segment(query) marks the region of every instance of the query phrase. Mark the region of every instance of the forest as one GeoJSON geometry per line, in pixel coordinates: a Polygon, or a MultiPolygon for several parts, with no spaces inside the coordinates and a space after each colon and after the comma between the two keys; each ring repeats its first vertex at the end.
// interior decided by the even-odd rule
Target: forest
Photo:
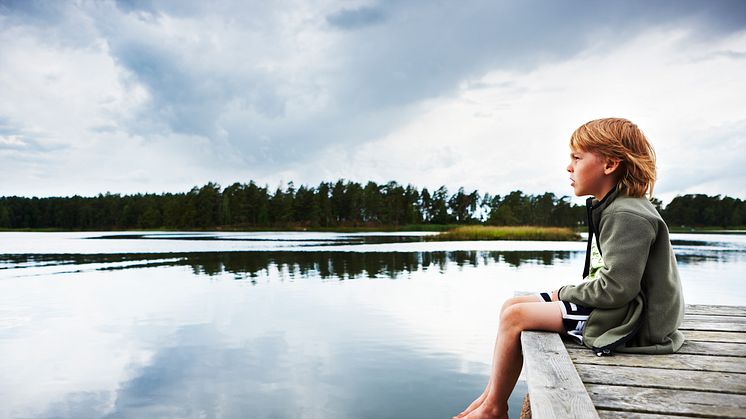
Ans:
{"type": "MultiPolygon", "coordinates": [[[[562,226],[574,227],[585,224],[585,206],[571,204],[569,196],[558,197],[551,193],[528,195],[518,189],[503,196],[475,191],[467,192],[462,188],[451,194],[444,185],[432,191],[394,182],[380,184],[370,181],[365,184],[340,179],[335,182],[322,182],[317,186],[296,186],[291,182],[273,191],[252,181],[248,183],[235,183],[225,188],[212,182],[184,193],[143,194],[125,195],[107,193],[92,197],[0,197],[0,229],[53,229],[90,230],[216,228],[245,229],[276,228],[327,228],[354,227],[387,228],[404,226],[462,224],[562,226]]],[[[737,227],[746,225],[746,202],[735,198],[697,194],[676,197],[663,209],[659,200],[653,199],[653,203],[670,226],[705,227],[737,227]]]]}

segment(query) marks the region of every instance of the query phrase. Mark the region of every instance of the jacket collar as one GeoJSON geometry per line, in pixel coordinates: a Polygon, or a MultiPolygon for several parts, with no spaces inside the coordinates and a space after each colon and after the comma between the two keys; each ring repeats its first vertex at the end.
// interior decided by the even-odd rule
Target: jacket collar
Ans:
{"type": "Polygon", "coordinates": [[[589,209],[594,211],[598,210],[602,210],[608,206],[618,195],[618,187],[615,185],[600,201],[592,197],[587,198],[586,205],[589,209]]]}

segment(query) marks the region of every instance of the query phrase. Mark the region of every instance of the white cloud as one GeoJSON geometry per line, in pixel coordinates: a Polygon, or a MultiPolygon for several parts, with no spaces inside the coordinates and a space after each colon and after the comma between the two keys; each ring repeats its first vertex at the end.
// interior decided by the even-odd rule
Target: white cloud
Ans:
{"type": "MultiPolygon", "coordinates": [[[[420,185],[478,188],[482,191],[506,193],[517,188],[533,193],[552,191],[559,195],[571,193],[565,170],[569,136],[576,127],[589,120],[609,116],[626,117],[637,123],[646,133],[658,152],[659,175],[658,194],[669,201],[676,194],[695,192],[746,197],[742,180],[746,171],[738,162],[746,153],[746,109],[742,105],[742,92],[746,91],[746,61],[738,55],[746,51],[746,32],[739,32],[716,41],[698,42],[691,32],[673,29],[664,31],[650,31],[612,49],[600,45],[562,62],[547,63],[529,72],[491,71],[476,80],[465,80],[455,96],[421,103],[414,119],[392,133],[352,151],[338,150],[320,164],[329,172],[356,179],[395,179],[420,185]],[[731,51],[737,54],[718,54],[722,51],[731,51]]],[[[317,162],[299,170],[298,177],[313,176],[317,162]]]]}

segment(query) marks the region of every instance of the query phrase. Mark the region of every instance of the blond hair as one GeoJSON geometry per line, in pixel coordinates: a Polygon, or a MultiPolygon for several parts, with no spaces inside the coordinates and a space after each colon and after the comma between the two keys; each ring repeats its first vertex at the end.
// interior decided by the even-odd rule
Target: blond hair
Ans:
{"type": "Polygon", "coordinates": [[[570,139],[570,145],[573,150],[596,153],[607,158],[616,159],[620,161],[618,172],[617,188],[628,196],[641,197],[648,194],[651,199],[656,178],[656,157],[654,149],[638,126],[626,119],[620,118],[604,118],[587,122],[575,130],[570,139]]]}

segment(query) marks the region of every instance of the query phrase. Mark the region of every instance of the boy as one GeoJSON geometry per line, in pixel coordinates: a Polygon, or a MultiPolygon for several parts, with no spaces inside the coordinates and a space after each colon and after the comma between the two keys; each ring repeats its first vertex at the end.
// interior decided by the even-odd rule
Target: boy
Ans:
{"type": "Polygon", "coordinates": [[[645,195],[652,196],[656,173],[654,150],[640,129],[630,121],[620,118],[605,118],[591,121],[579,127],[570,138],[571,160],[567,168],[576,196],[592,195],[587,200],[589,236],[582,284],[564,286],[552,293],[515,297],[508,300],[501,309],[499,333],[495,345],[492,370],[489,382],[483,393],[457,418],[507,418],[507,402],[522,368],[520,333],[524,330],[543,330],[569,334],[600,355],[609,355],[611,351],[645,353],[673,353],[683,345],[683,335],[677,330],[683,317],[684,305],[675,257],[669,239],[667,226],[645,195]]]}

